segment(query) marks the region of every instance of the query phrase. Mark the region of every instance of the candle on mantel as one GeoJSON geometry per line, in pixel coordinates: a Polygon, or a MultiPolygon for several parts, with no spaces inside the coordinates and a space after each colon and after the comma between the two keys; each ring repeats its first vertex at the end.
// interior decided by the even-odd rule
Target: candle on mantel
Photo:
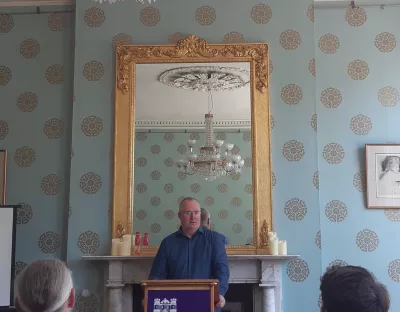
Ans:
{"type": "Polygon", "coordinates": [[[119,254],[121,256],[130,256],[131,254],[132,236],[127,234],[122,236],[121,250],[119,254]]]}
{"type": "Polygon", "coordinates": [[[274,238],[269,241],[269,253],[272,255],[278,255],[278,240],[274,238]]]}
{"type": "Polygon", "coordinates": [[[111,255],[114,256],[118,256],[120,253],[120,251],[122,243],[120,239],[118,238],[114,238],[116,239],[112,239],[111,255]]]}
{"type": "Polygon", "coordinates": [[[269,254],[272,255],[277,255],[279,254],[278,245],[279,241],[278,240],[277,233],[275,232],[268,232],[267,237],[268,235],[269,245],[269,254]]]}
{"type": "Polygon", "coordinates": [[[278,248],[279,255],[287,255],[287,241],[285,240],[281,240],[283,241],[279,241],[278,248]]]}

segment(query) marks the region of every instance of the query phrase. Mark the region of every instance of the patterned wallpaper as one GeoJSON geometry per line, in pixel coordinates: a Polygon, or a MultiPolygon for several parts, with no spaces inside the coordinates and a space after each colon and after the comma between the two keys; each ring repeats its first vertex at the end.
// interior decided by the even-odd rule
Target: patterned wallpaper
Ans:
{"type": "Polygon", "coordinates": [[[319,124],[318,131],[321,233],[322,241],[322,266],[325,267],[333,262],[355,264],[361,265],[373,271],[380,280],[387,285],[392,296],[393,311],[400,308],[400,300],[394,295],[400,291],[400,254],[398,248],[393,248],[391,242],[399,238],[400,210],[365,210],[365,174],[364,143],[399,143],[398,133],[400,129],[397,120],[400,113],[399,100],[400,85],[397,73],[399,50],[396,42],[400,35],[399,24],[395,18],[400,12],[398,8],[389,7],[382,9],[375,7],[369,9],[358,8],[351,10],[334,10],[320,9],[316,10],[315,45],[315,53],[318,72],[316,87],[318,120],[319,124]]]}
{"type": "Polygon", "coordinates": [[[0,43],[1,49],[0,72],[0,148],[8,150],[7,177],[7,204],[22,204],[17,214],[17,232],[16,269],[17,273],[35,259],[53,257],[66,258],[67,227],[70,150],[70,133],[72,116],[73,64],[73,55],[72,51],[74,15],[66,14],[18,15],[0,15],[0,43]]]}
{"type": "MultiPolygon", "coordinates": [[[[72,82],[67,46],[71,41],[64,23],[50,22],[47,16],[2,15],[0,23],[0,42],[7,54],[0,62],[0,121],[0,145],[10,150],[8,200],[27,204],[19,213],[19,226],[17,259],[19,268],[36,258],[59,256],[66,240],[67,260],[73,270],[78,291],[86,287],[92,294],[88,297],[77,296],[77,311],[94,312],[101,307],[102,277],[99,268],[79,260],[83,254],[103,254],[109,251],[109,211],[111,200],[111,156],[113,128],[114,46],[116,42],[145,44],[172,43],[188,34],[194,34],[213,42],[268,42],[271,50],[271,112],[274,201],[274,223],[280,237],[289,241],[289,253],[302,255],[300,259],[291,261],[286,265],[283,283],[285,311],[318,311],[319,277],[328,265],[335,263],[361,264],[370,269],[387,285],[392,295],[399,291],[400,254],[391,244],[399,235],[397,230],[400,214],[397,210],[366,210],[364,204],[365,182],[363,147],[365,143],[397,142],[400,86],[397,82],[398,36],[398,8],[335,9],[314,9],[310,0],[276,2],[253,0],[232,0],[229,7],[218,1],[204,0],[189,2],[182,0],[167,0],[144,6],[133,1],[99,4],[89,0],[78,1],[76,9],[76,24],[73,111],[72,124],[68,114],[72,103],[67,85],[72,82]],[[63,218],[66,202],[63,197],[69,189],[70,216],[63,218]],[[68,232],[62,230],[61,224],[68,218],[68,232]],[[71,154],[71,173],[66,175],[71,154]],[[186,13],[177,16],[175,12],[183,8],[186,13]],[[25,193],[18,190],[21,185],[27,186],[25,193]],[[72,145],[68,141],[68,134],[72,131],[72,145]],[[51,36],[54,41],[43,41],[51,36]]],[[[393,295],[393,310],[400,308],[400,301],[393,295]]],[[[149,197],[143,209],[152,210],[149,197]]],[[[181,196],[193,194],[190,189],[181,196]]]]}
{"type": "MultiPolygon", "coordinates": [[[[283,281],[286,298],[292,298],[284,302],[285,311],[318,310],[318,286],[321,269],[321,250],[315,245],[315,238],[320,228],[318,202],[318,181],[315,92],[314,29],[314,12],[310,1],[303,0],[287,3],[234,0],[229,7],[217,1],[204,0],[193,2],[180,0],[158,2],[149,6],[127,1],[111,4],[107,3],[99,4],[86,0],[77,3],[74,91],[75,95],[72,136],[72,148],[74,152],[71,165],[70,199],[72,212],[69,223],[68,240],[68,259],[76,274],[79,288],[87,287],[93,294],[92,304],[98,304],[102,289],[97,280],[87,280],[87,275],[96,272],[92,265],[78,261],[85,252],[75,244],[82,232],[93,247],[91,253],[100,254],[108,252],[110,226],[107,217],[111,199],[111,171],[110,152],[112,147],[114,68],[113,44],[120,43],[154,44],[173,43],[189,34],[194,34],[215,43],[224,42],[269,42],[271,49],[271,78],[272,132],[274,183],[274,221],[281,238],[289,240],[289,249],[291,253],[301,254],[301,259],[290,262],[287,266],[283,281]],[[183,7],[186,13],[177,16],[175,12],[183,7]]],[[[159,238],[152,233],[158,240],[175,221],[165,220],[164,212],[171,218],[170,210],[176,213],[177,197],[196,194],[188,187],[197,182],[188,177],[186,181],[186,192],[164,194],[165,184],[173,183],[175,192],[179,182],[164,181],[167,168],[158,169],[151,166],[153,159],[161,158],[157,166],[163,165],[163,159],[177,152],[178,143],[171,142],[170,152],[162,150],[164,134],[159,134],[158,143],[146,143],[146,153],[140,156],[136,150],[136,169],[147,171],[143,176],[144,181],[135,181],[135,189],[140,183],[147,184],[147,192],[143,194],[136,194],[136,201],[144,194],[144,204],[136,203],[137,211],[146,211],[149,218],[155,210],[163,212],[158,221],[144,222],[142,226],[149,230],[154,222],[161,226],[153,226],[153,231],[160,231],[159,238]],[[148,183],[152,180],[150,171],[158,170],[161,177],[157,182],[159,195],[150,194],[148,183]],[[147,166],[143,168],[137,166],[139,157],[147,157],[147,166]],[[151,145],[160,145],[160,154],[151,154],[151,145]],[[164,196],[174,197],[168,206],[163,204],[164,196]]],[[[246,211],[244,204],[237,208],[229,204],[224,207],[210,206],[214,220],[220,210],[225,208],[231,216],[231,209],[246,211]]],[[[247,223],[245,215],[233,223],[247,223]]],[[[235,181],[227,180],[228,190],[235,181]]]]}
{"type": "Polygon", "coordinates": [[[245,166],[240,174],[236,174],[211,182],[206,181],[198,175],[187,175],[182,172],[178,172],[175,161],[182,158],[187,151],[186,143],[189,138],[197,140],[196,151],[204,142],[204,133],[196,132],[188,134],[180,132],[154,133],[137,133],[135,143],[135,156],[134,227],[134,231],[150,232],[150,245],[159,245],[164,237],[175,231],[180,224],[178,217],[178,204],[182,198],[189,196],[196,198],[202,207],[209,211],[214,229],[223,234],[228,238],[230,244],[242,245],[253,242],[253,217],[251,151],[251,133],[247,131],[242,133],[232,132],[222,132],[216,133],[216,138],[235,144],[232,153],[241,155],[245,162],[245,166]]]}

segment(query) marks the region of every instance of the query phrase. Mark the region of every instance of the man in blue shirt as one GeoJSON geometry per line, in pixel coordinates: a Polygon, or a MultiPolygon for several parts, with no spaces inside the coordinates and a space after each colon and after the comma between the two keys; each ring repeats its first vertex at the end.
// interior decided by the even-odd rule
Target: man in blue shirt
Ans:
{"type": "Polygon", "coordinates": [[[181,226],[179,230],[163,239],[159,248],[151,269],[149,279],[155,280],[176,279],[218,279],[220,296],[219,301],[216,305],[216,312],[225,305],[225,295],[228,289],[229,271],[228,262],[224,242],[224,236],[200,225],[200,206],[197,200],[193,198],[187,197],[180,202],[178,215],[181,222],[181,226]]]}

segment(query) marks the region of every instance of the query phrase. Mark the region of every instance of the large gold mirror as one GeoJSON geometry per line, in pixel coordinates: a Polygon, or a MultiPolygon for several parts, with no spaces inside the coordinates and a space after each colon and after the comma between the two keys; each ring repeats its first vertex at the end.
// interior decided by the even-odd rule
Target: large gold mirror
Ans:
{"type": "Polygon", "coordinates": [[[112,234],[113,238],[136,232],[149,233],[150,245],[140,249],[144,255],[154,255],[161,240],[179,227],[178,204],[183,197],[193,197],[209,212],[211,219],[211,228],[226,236],[228,254],[267,254],[267,232],[272,230],[271,165],[270,154],[268,46],[264,44],[211,44],[194,36],[190,36],[175,45],[144,46],[134,45],[121,45],[116,48],[116,81],[112,234]]]}

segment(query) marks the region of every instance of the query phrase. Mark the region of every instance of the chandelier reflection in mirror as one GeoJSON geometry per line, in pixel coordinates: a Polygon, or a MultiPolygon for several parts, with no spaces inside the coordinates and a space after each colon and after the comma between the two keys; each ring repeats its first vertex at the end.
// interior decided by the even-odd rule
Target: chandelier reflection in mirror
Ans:
{"type": "Polygon", "coordinates": [[[197,142],[193,139],[189,139],[187,143],[189,150],[184,159],[180,159],[176,161],[179,171],[189,175],[197,173],[207,181],[215,181],[220,177],[232,174],[240,174],[245,162],[239,154],[231,154],[234,144],[220,140],[215,140],[214,135],[214,127],[212,110],[213,106],[212,91],[228,91],[243,87],[248,85],[250,81],[248,70],[237,68],[210,66],[205,66],[197,67],[193,66],[169,70],[160,75],[159,81],[167,85],[184,89],[189,90],[208,92],[208,112],[205,116],[205,140],[204,145],[200,147],[197,154],[195,148],[197,142]]]}

